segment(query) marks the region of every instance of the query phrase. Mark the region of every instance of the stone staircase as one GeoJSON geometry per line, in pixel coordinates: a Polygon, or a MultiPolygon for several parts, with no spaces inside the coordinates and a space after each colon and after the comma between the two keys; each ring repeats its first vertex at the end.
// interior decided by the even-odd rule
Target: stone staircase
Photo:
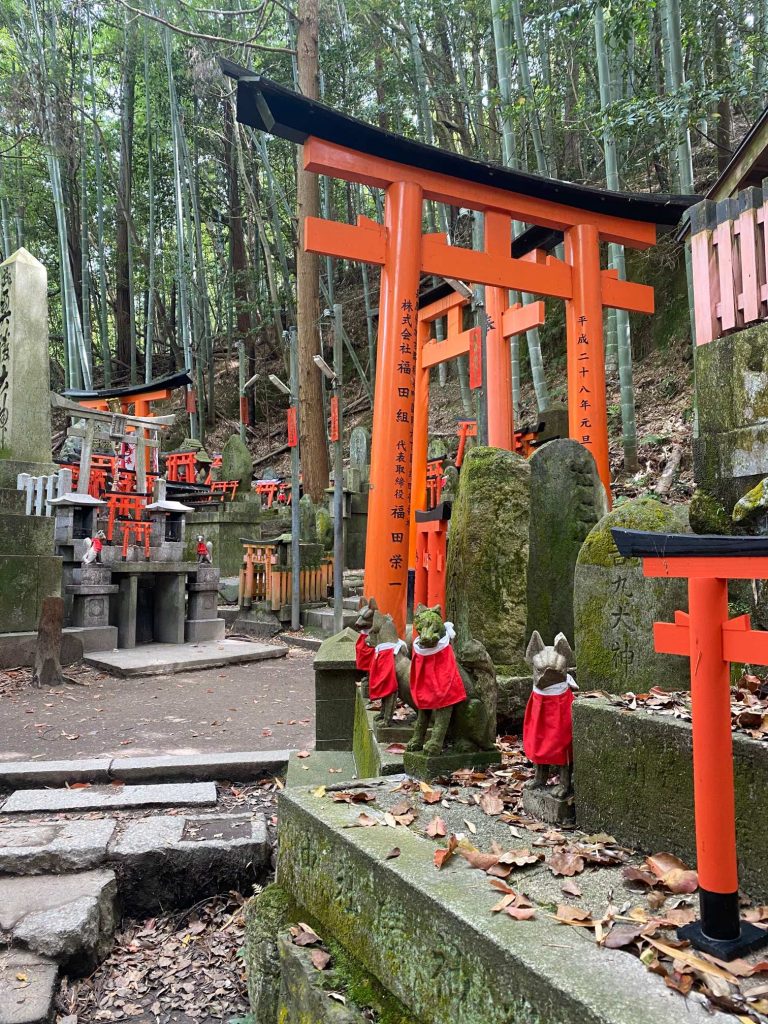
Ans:
{"type": "Polygon", "coordinates": [[[209,896],[235,889],[247,894],[269,873],[272,853],[264,814],[223,806],[213,777],[233,777],[228,768],[242,765],[244,780],[258,777],[260,765],[270,773],[285,766],[287,751],[266,755],[244,753],[201,758],[196,771],[189,757],[136,759],[138,777],[193,777],[204,781],[164,781],[120,786],[104,782],[98,761],[61,763],[47,771],[44,763],[0,766],[0,784],[7,794],[0,797],[0,1024],[49,1024],[60,972],[79,977],[91,973],[110,951],[114,932],[122,916],[148,916],[173,908],[187,907],[209,896]],[[57,788],[18,788],[8,793],[9,784],[39,787],[55,779],[57,788]],[[97,783],[71,789],[68,784],[93,778],[97,783]]]}

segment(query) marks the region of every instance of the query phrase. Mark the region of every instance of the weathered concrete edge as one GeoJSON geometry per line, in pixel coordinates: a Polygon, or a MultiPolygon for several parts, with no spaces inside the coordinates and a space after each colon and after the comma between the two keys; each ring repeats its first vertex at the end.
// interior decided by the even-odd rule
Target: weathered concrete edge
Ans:
{"type": "Polygon", "coordinates": [[[130,758],[101,758],[44,762],[0,762],[0,789],[9,789],[24,786],[38,787],[60,785],[71,782],[107,783],[115,779],[126,781],[166,781],[172,779],[195,781],[216,781],[226,778],[239,782],[252,781],[266,774],[283,774],[286,770],[291,751],[287,750],[257,752],[236,752],[213,755],[202,754],[198,760],[192,755],[164,755],[130,758]]]}
{"type": "Polygon", "coordinates": [[[382,984],[427,1024],[443,1024],[448,1019],[480,1024],[600,1024],[667,1024],[683,1011],[691,1024],[727,1024],[728,1018],[718,1013],[710,1015],[700,1002],[675,1003],[676,996],[629,954],[601,949],[584,941],[584,937],[543,917],[523,923],[488,914],[493,898],[486,876],[459,863],[437,872],[431,863],[434,844],[405,829],[349,828],[359,809],[313,797],[303,787],[279,794],[279,851],[277,881],[371,971],[382,984]],[[396,859],[384,860],[394,842],[402,851],[396,859]],[[437,989],[433,983],[437,972],[444,981],[437,989]]]}

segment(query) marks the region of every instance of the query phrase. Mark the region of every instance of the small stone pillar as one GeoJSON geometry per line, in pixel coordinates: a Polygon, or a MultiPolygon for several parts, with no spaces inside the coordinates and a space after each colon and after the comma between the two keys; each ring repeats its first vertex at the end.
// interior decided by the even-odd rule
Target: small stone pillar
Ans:
{"type": "Polygon", "coordinates": [[[185,642],[196,642],[223,639],[225,632],[225,621],[218,617],[218,589],[220,577],[220,570],[212,565],[202,564],[198,566],[196,576],[191,576],[188,585],[187,621],[185,623],[185,642]]]}
{"type": "Polygon", "coordinates": [[[355,648],[358,637],[358,632],[348,627],[341,632],[325,640],[320,647],[314,659],[316,712],[316,750],[353,750],[354,716],[358,673],[355,648]]]}

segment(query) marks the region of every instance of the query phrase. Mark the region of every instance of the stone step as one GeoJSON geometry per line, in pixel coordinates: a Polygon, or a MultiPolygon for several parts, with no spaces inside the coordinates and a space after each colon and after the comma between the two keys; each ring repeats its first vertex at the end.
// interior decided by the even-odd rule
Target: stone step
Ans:
{"type": "Polygon", "coordinates": [[[360,595],[353,595],[343,597],[343,609],[358,612],[364,603],[360,595]]]}
{"type": "Polygon", "coordinates": [[[108,783],[116,779],[125,782],[163,782],[183,780],[197,782],[224,780],[234,780],[240,783],[252,781],[267,775],[281,774],[286,770],[289,754],[288,750],[246,751],[215,754],[165,754],[153,756],[118,758],[98,758],[49,761],[0,762],[0,789],[13,789],[23,787],[61,786],[78,782],[97,783],[108,783]]]}
{"type": "Polygon", "coordinates": [[[51,556],[54,551],[54,519],[48,517],[26,516],[22,508],[21,513],[11,513],[0,510],[0,536],[11,540],[13,553],[43,556],[51,556]]]}
{"type": "MultiPolygon", "coordinates": [[[[301,614],[301,623],[304,627],[319,629],[329,636],[333,635],[336,631],[334,627],[334,611],[331,607],[305,609],[301,614]]],[[[357,611],[343,610],[343,628],[353,625],[357,617],[357,611]]]]}
{"type": "Polygon", "coordinates": [[[58,965],[53,961],[25,950],[0,950],[0,1024],[49,1024],[53,1017],[58,975],[58,965]]]}
{"type": "Polygon", "coordinates": [[[117,879],[114,872],[107,869],[98,869],[74,874],[29,876],[0,878],[0,931],[4,932],[5,941],[55,961],[69,974],[80,975],[90,973],[107,954],[111,946],[116,920],[117,879]]]}
{"type": "Polygon", "coordinates": [[[9,487],[0,487],[0,512],[4,513],[25,514],[26,502],[26,497],[25,492],[9,487]]]}
{"type": "Polygon", "coordinates": [[[187,906],[210,895],[231,890],[250,892],[254,883],[264,880],[272,854],[264,814],[213,813],[151,816],[135,819],[85,819],[0,825],[0,875],[28,876],[63,875],[70,872],[107,868],[115,870],[122,909],[132,914],[154,913],[163,907],[187,906]]]}
{"type": "Polygon", "coordinates": [[[286,786],[310,786],[329,785],[356,778],[355,758],[351,751],[322,751],[312,750],[307,757],[299,758],[295,752],[291,754],[288,766],[286,786]]]}
{"type": "Polygon", "coordinates": [[[215,805],[217,798],[216,787],[213,782],[195,783],[110,786],[96,786],[86,789],[65,789],[17,790],[0,806],[0,812],[4,814],[19,813],[54,813],[70,811],[91,811],[158,806],[196,806],[215,805]]]}

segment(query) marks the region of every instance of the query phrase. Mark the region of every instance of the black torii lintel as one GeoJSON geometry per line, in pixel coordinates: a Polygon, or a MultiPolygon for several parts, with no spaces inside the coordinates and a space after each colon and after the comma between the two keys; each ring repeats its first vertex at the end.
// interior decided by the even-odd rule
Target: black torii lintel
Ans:
{"type": "Polygon", "coordinates": [[[337,111],[325,104],[308,98],[226,59],[220,59],[221,71],[237,81],[237,118],[239,122],[299,144],[311,136],[364,153],[406,165],[596,213],[669,227],[676,225],[687,208],[700,200],[699,196],[616,192],[541,176],[466,157],[389,132],[337,111]]]}
{"type": "Polygon", "coordinates": [[[75,401],[103,400],[114,398],[125,400],[160,390],[174,390],[182,387],[191,386],[193,382],[187,370],[183,370],[145,383],[91,390],[71,389],[65,389],[62,394],[75,401]]]}

